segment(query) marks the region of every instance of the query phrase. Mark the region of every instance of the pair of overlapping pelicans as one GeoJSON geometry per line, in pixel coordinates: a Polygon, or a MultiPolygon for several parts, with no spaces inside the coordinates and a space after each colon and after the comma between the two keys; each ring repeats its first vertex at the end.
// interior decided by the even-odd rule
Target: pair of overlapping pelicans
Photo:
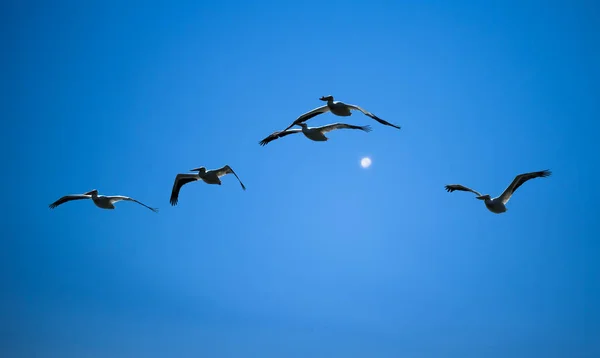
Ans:
{"type": "MultiPolygon", "coordinates": [[[[334,100],[333,96],[323,96],[319,100],[326,101],[326,105],[314,109],[301,115],[290,125],[282,131],[276,131],[258,143],[263,146],[276,139],[295,133],[301,133],[309,139],[315,141],[328,141],[325,133],[339,129],[357,129],[367,132],[371,131],[370,126],[358,126],[342,123],[336,123],[318,127],[308,127],[304,122],[318,115],[329,111],[335,115],[345,117],[350,116],[352,110],[357,110],[370,117],[382,124],[400,129],[400,126],[390,123],[355,105],[349,104],[334,100]],[[300,126],[300,129],[290,129],[296,125],[300,126]]],[[[452,184],[444,186],[448,192],[458,191],[468,191],[476,194],[477,199],[483,200],[488,210],[498,214],[506,211],[506,204],[510,199],[512,195],[522,184],[531,179],[541,177],[547,177],[552,173],[548,170],[519,174],[500,196],[493,198],[489,195],[483,195],[476,191],[459,184],[452,184]]],[[[170,201],[171,205],[177,205],[179,193],[182,186],[191,182],[201,180],[208,184],[214,184],[221,185],[221,177],[228,174],[233,174],[245,191],[245,187],[237,175],[228,164],[221,168],[207,171],[205,167],[191,169],[198,174],[178,174],[173,185],[170,201]]],[[[69,201],[84,199],[91,199],[97,207],[104,209],[115,209],[114,204],[119,201],[133,201],[157,213],[157,208],[150,207],[132,198],[124,196],[109,196],[99,195],[96,189],[83,194],[67,195],[50,204],[50,209],[69,201]]]]}

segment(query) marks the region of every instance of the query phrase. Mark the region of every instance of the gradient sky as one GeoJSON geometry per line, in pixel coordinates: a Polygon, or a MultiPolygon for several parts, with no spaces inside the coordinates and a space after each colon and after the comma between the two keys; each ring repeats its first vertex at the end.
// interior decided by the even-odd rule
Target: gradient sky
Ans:
{"type": "Polygon", "coordinates": [[[600,357],[600,245],[598,180],[600,64],[600,7],[592,1],[533,2],[413,1],[316,2],[154,1],[15,1],[2,4],[2,117],[3,189],[1,266],[0,351],[3,357],[512,357],[600,357]],[[272,132],[284,128],[300,114],[323,104],[317,99],[328,93],[402,126],[401,131],[381,125],[358,112],[344,119],[327,113],[308,121],[311,126],[341,121],[373,127],[372,133],[344,130],[329,133],[330,141],[318,144],[296,134],[260,147],[257,142],[272,132]],[[517,191],[504,215],[491,214],[471,193],[445,193],[444,184],[460,183],[494,196],[500,194],[518,173],[551,169],[553,176],[528,182],[517,191]],[[179,205],[171,208],[168,201],[175,174],[200,166],[214,168],[230,164],[248,187],[244,193],[233,176],[224,177],[222,186],[193,183],[182,188],[179,205]],[[100,210],[88,201],[71,202],[51,211],[47,205],[64,195],[96,188],[103,194],[128,195],[161,210],[158,215],[132,202],[118,202],[116,210],[100,210]],[[373,165],[365,170],[358,164],[363,156],[372,157],[373,165]]]}

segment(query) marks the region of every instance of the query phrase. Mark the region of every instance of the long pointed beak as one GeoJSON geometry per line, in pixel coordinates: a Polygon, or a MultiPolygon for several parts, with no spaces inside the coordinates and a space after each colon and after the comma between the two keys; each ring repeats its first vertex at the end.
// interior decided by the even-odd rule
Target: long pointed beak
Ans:
{"type": "Polygon", "coordinates": [[[201,169],[199,168],[194,168],[196,169],[192,169],[189,171],[198,171],[201,169]]]}
{"type": "Polygon", "coordinates": [[[485,198],[482,196],[477,196],[476,198],[480,200],[484,200],[485,198]]]}

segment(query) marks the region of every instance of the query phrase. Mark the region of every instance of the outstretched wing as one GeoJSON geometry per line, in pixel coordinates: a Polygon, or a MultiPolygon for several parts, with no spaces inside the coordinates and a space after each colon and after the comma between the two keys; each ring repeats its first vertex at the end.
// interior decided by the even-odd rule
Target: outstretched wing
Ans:
{"type": "Polygon", "coordinates": [[[131,201],[139,204],[153,211],[154,212],[158,212],[158,208],[156,208],[150,207],[144,204],[137,200],[130,197],[124,196],[110,196],[110,202],[113,203],[120,201],[131,201]]]}
{"type": "Polygon", "coordinates": [[[348,104],[346,104],[348,108],[361,111],[364,114],[372,118],[382,124],[393,127],[398,129],[402,128],[400,126],[390,123],[378,117],[372,113],[367,111],[356,105],[348,104]]]}
{"type": "Polygon", "coordinates": [[[221,177],[227,174],[233,174],[237,179],[241,185],[242,189],[245,190],[247,190],[246,189],[244,185],[241,181],[239,177],[237,175],[229,165],[225,165],[225,166],[216,170],[215,171],[218,177],[221,177]]]}
{"type": "Polygon", "coordinates": [[[199,178],[197,174],[178,174],[175,179],[173,186],[171,195],[170,200],[171,205],[173,206],[177,205],[179,193],[182,186],[188,183],[195,181],[199,178]]]}
{"type": "Polygon", "coordinates": [[[448,192],[452,192],[456,190],[463,191],[471,192],[477,195],[477,196],[481,196],[482,195],[478,192],[474,190],[459,184],[449,184],[451,185],[446,185],[445,187],[448,192]]]}
{"type": "Polygon", "coordinates": [[[371,127],[369,125],[363,126],[358,126],[342,123],[333,123],[335,124],[326,125],[318,128],[322,133],[326,133],[337,129],[357,129],[362,130],[366,132],[368,132],[372,131],[371,127]]]}
{"type": "Polygon", "coordinates": [[[301,115],[290,125],[286,128],[283,130],[286,131],[294,126],[306,121],[318,115],[326,112],[330,110],[328,106],[324,104],[324,106],[319,107],[312,110],[301,115]]]}
{"type": "Polygon", "coordinates": [[[77,194],[73,194],[71,195],[67,195],[62,197],[51,204],[48,206],[52,209],[66,202],[74,200],[89,199],[91,198],[91,195],[77,194]]]}
{"type": "Polygon", "coordinates": [[[282,131],[278,131],[273,133],[259,142],[260,145],[263,146],[276,139],[292,134],[301,132],[301,129],[289,129],[282,131]]]}
{"type": "Polygon", "coordinates": [[[513,181],[505,190],[500,196],[501,201],[505,204],[509,201],[512,195],[522,184],[531,179],[542,177],[547,177],[551,175],[551,171],[547,170],[542,170],[544,171],[539,171],[521,174],[516,176],[513,181]]]}

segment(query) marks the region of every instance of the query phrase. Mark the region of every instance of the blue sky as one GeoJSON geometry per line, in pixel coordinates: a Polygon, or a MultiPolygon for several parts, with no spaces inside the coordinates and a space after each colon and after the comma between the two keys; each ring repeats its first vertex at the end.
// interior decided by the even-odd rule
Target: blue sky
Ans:
{"type": "Polygon", "coordinates": [[[592,2],[444,2],[177,2],[17,2],[2,5],[3,66],[1,147],[4,157],[1,266],[0,349],[5,357],[455,357],[596,357],[600,355],[600,280],[597,176],[600,64],[599,7],[592,2]],[[372,126],[373,132],[342,130],[330,133],[328,143],[316,143],[296,134],[260,147],[257,141],[291,123],[298,115],[323,104],[317,98],[329,93],[403,127],[399,132],[357,112],[347,119],[325,114],[310,120],[309,126],[340,122],[372,126]],[[551,168],[553,176],[524,183],[509,203],[507,214],[494,215],[469,193],[445,193],[444,184],[460,183],[494,196],[500,194],[516,174],[551,168]],[[175,175],[199,166],[214,168],[230,164],[248,188],[244,193],[231,175],[220,186],[192,183],[182,189],[178,207],[170,207],[168,200],[175,175]],[[51,211],[47,205],[63,195],[97,188],[101,194],[129,195],[161,210],[157,215],[133,203],[119,203],[114,211],[97,209],[91,202],[71,202],[51,211]],[[358,162],[367,155],[374,163],[365,171],[358,162]]]}

